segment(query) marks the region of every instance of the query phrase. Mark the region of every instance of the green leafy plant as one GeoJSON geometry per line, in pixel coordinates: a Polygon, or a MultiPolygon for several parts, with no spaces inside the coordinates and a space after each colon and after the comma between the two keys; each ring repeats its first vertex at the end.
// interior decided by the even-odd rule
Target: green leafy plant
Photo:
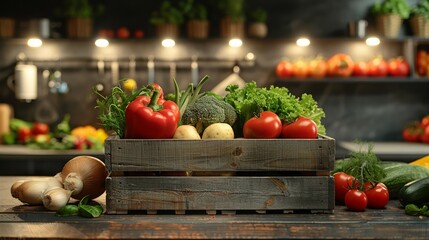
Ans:
{"type": "Polygon", "coordinates": [[[250,11],[249,10],[248,17],[249,21],[252,22],[256,22],[265,23],[267,21],[267,17],[268,15],[266,10],[261,8],[256,8],[258,9],[254,9],[250,11]]]}
{"type": "Polygon", "coordinates": [[[429,19],[429,0],[420,0],[417,5],[417,6],[411,9],[411,15],[416,16],[423,16],[427,19],[429,19]]]}
{"type": "Polygon", "coordinates": [[[391,14],[396,14],[400,16],[402,17],[400,18],[406,19],[408,18],[410,14],[411,8],[407,1],[405,0],[385,0],[382,2],[378,2],[374,4],[371,8],[371,10],[372,14],[376,15],[391,14]]]}
{"type": "Polygon", "coordinates": [[[150,23],[157,25],[167,23],[175,24],[180,25],[184,22],[184,17],[182,11],[178,8],[174,6],[168,1],[163,1],[161,5],[159,9],[159,10],[153,12],[151,17],[150,19],[150,23]]]}
{"type": "Polygon", "coordinates": [[[100,4],[94,7],[90,4],[89,0],[66,0],[64,3],[64,8],[65,9],[61,10],[66,17],[73,18],[81,17],[88,18],[93,18],[93,17],[101,15],[104,11],[104,5],[100,4]]]}
{"type": "Polygon", "coordinates": [[[179,5],[180,9],[185,17],[190,20],[207,20],[208,18],[208,13],[206,5],[203,4],[194,0],[182,0],[179,5]]]}
{"type": "Polygon", "coordinates": [[[243,7],[244,3],[244,0],[216,0],[215,3],[218,10],[221,16],[226,17],[226,16],[231,17],[234,21],[243,20],[244,18],[244,11],[243,7]]]}

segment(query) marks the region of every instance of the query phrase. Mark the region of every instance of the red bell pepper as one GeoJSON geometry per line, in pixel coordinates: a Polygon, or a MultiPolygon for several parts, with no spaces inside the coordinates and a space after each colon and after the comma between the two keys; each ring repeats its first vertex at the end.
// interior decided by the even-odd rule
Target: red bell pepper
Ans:
{"type": "Polygon", "coordinates": [[[127,106],[125,114],[126,125],[125,130],[125,138],[132,139],[161,139],[172,138],[178,125],[180,118],[180,113],[179,108],[174,101],[166,100],[160,98],[160,92],[156,89],[151,97],[147,96],[139,96],[127,106]]]}

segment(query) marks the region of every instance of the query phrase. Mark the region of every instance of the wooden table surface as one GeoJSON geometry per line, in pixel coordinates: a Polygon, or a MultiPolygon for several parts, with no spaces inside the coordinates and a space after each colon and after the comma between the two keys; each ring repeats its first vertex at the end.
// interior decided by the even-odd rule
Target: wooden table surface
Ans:
{"type": "MultiPolygon", "coordinates": [[[[313,239],[323,238],[330,239],[429,239],[429,218],[423,217],[406,216],[398,201],[391,201],[386,209],[380,210],[367,210],[363,212],[351,212],[346,210],[344,206],[337,206],[333,214],[255,214],[219,215],[193,214],[189,215],[145,215],[141,214],[119,215],[103,215],[99,218],[89,219],[75,216],[71,217],[58,217],[52,212],[46,211],[40,206],[32,206],[24,205],[10,196],[10,187],[15,180],[26,179],[30,177],[0,177],[0,239],[34,239],[38,238],[69,239],[169,239],[225,239],[229,238],[268,239],[283,239],[290,238],[313,239]]],[[[97,199],[100,203],[105,204],[105,195],[97,199]]]]}

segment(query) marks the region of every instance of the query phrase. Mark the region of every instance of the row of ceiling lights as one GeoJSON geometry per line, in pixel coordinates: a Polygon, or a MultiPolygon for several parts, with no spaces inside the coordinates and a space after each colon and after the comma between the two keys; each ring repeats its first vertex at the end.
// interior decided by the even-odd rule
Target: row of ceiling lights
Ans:
{"type": "MultiPolygon", "coordinates": [[[[28,39],[27,44],[30,47],[41,47],[43,44],[42,40],[38,38],[32,38],[28,39]]],[[[376,37],[368,37],[365,42],[368,46],[376,46],[380,44],[380,39],[376,37]]],[[[102,38],[95,40],[95,45],[101,48],[108,47],[110,42],[106,39],[102,38]]],[[[297,47],[298,46],[302,47],[306,47],[311,44],[310,40],[307,38],[300,38],[296,40],[297,47]]],[[[234,39],[229,40],[229,46],[234,47],[241,47],[243,43],[241,39],[237,38],[232,38],[234,39]]],[[[163,47],[169,48],[175,46],[175,40],[173,39],[164,39],[161,43],[163,47]]]]}

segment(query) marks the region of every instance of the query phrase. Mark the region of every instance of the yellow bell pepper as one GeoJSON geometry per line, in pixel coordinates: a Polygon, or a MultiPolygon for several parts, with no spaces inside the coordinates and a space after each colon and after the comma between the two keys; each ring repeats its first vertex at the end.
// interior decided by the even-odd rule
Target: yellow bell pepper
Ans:
{"type": "Polygon", "coordinates": [[[426,156],[425,156],[421,158],[409,163],[410,164],[419,165],[424,167],[429,168],[429,155],[428,155],[426,156]]]}

